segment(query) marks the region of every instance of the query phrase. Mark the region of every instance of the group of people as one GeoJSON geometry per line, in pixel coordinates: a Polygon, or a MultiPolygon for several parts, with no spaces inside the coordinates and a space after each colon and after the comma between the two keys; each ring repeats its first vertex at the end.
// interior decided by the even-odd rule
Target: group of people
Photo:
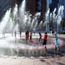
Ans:
{"type": "MultiPolygon", "coordinates": [[[[43,35],[39,32],[39,43],[42,43],[42,44],[45,48],[45,50],[47,50],[46,43],[47,45],[48,35],[46,31],[43,35]],[[41,41],[42,41],[43,42],[41,42],[41,41]]],[[[32,38],[32,32],[26,31],[25,34],[25,39],[27,44],[29,40],[31,43],[33,41],[32,38]]],[[[55,49],[59,46],[58,40],[58,36],[56,31],[55,34],[53,31],[52,33],[55,38],[55,43],[54,41],[55,49]]],[[[15,33],[15,38],[16,36],[16,31],[15,33]]],[[[21,31],[20,33],[20,38],[21,36],[21,31]]]]}
{"type": "MultiPolygon", "coordinates": [[[[44,34],[42,39],[42,35],[39,31],[39,42],[43,41],[42,42],[42,45],[46,46],[45,47],[46,50],[47,48],[46,49],[47,39],[48,36],[46,31],[45,34],[44,34]]],[[[26,43],[28,43],[29,39],[32,43],[32,32],[29,33],[29,31],[26,31],[25,35],[26,43]]]]}
{"type": "Polygon", "coordinates": [[[29,31],[26,31],[25,36],[26,42],[27,44],[29,39],[32,43],[32,33],[31,31],[29,35],[29,31]]]}
{"type": "MultiPolygon", "coordinates": [[[[42,45],[43,45],[46,51],[47,51],[47,47],[46,46],[48,38],[48,35],[46,31],[43,36],[43,39],[41,34],[42,33],[39,33],[40,37],[39,40],[41,40],[42,38],[43,42],[42,40],[42,45]]],[[[52,35],[53,36],[55,40],[54,42],[55,48],[55,52],[57,50],[58,51],[59,49],[59,45],[57,32],[53,32],[52,35]]]]}
{"type": "MultiPolygon", "coordinates": [[[[47,32],[45,32],[42,37],[42,34],[39,32],[39,43],[42,43],[43,46],[44,46],[45,50],[47,50],[46,44],[47,44],[48,36],[47,32]],[[41,41],[43,41],[41,42],[41,41]]],[[[55,41],[54,40],[55,49],[58,48],[59,45],[59,43],[58,43],[58,35],[57,35],[57,32],[52,33],[55,38],[55,41]]],[[[28,40],[32,41],[32,32],[29,33],[29,31],[26,31],[25,35],[27,36],[25,38],[26,38],[26,42],[28,42],[28,40]]]]}

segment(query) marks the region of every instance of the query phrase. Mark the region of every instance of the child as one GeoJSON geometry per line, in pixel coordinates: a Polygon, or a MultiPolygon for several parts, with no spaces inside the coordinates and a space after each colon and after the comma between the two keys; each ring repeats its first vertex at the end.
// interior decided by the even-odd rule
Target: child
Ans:
{"type": "Polygon", "coordinates": [[[39,33],[39,43],[42,39],[42,36],[40,32],[39,33]]]}
{"type": "Polygon", "coordinates": [[[17,35],[16,31],[14,33],[16,39],[16,33],[17,35]]]}
{"type": "Polygon", "coordinates": [[[30,40],[32,43],[32,31],[30,34],[30,40]]]}
{"type": "Polygon", "coordinates": [[[26,40],[26,44],[29,39],[29,31],[26,31],[25,36],[26,40]]]}
{"type": "Polygon", "coordinates": [[[45,48],[46,52],[47,50],[46,46],[47,42],[47,38],[48,36],[46,31],[43,38],[43,44],[45,48]]]}
{"type": "Polygon", "coordinates": [[[59,51],[58,50],[59,48],[58,37],[57,32],[55,32],[55,50],[59,51]]]}
{"type": "Polygon", "coordinates": [[[20,37],[21,40],[21,30],[19,31],[20,37]]]}

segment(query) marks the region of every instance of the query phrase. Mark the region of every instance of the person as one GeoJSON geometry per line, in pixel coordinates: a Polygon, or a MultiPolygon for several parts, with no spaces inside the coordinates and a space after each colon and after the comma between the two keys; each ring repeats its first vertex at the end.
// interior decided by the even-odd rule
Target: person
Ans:
{"type": "Polygon", "coordinates": [[[17,33],[15,29],[14,34],[15,38],[15,42],[16,44],[17,33]]]}
{"type": "Polygon", "coordinates": [[[45,50],[46,52],[47,50],[47,46],[46,48],[47,40],[47,36],[48,38],[47,32],[45,32],[43,38],[43,43],[45,50]]]}
{"type": "Polygon", "coordinates": [[[30,34],[30,41],[32,41],[32,31],[30,34]]]}
{"type": "Polygon", "coordinates": [[[14,31],[15,39],[16,37],[16,31],[14,31]]]}
{"type": "Polygon", "coordinates": [[[21,39],[21,29],[19,32],[20,36],[21,39]]]}
{"type": "Polygon", "coordinates": [[[35,36],[35,27],[33,30],[35,36]]]}
{"type": "Polygon", "coordinates": [[[28,43],[29,37],[29,31],[26,31],[25,35],[26,41],[26,43],[28,43]]]}
{"type": "Polygon", "coordinates": [[[57,52],[59,48],[58,37],[57,32],[54,33],[55,37],[55,43],[54,41],[55,48],[55,52],[57,49],[57,52]]]}
{"type": "Polygon", "coordinates": [[[41,42],[42,38],[42,36],[40,32],[39,33],[39,42],[41,42]]]}

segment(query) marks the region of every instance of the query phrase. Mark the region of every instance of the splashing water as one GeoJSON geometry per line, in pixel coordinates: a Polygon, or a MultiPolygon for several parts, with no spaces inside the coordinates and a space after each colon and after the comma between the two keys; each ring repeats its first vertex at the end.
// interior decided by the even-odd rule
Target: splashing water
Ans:
{"type": "Polygon", "coordinates": [[[1,33],[5,32],[8,27],[8,24],[10,15],[11,9],[7,10],[7,11],[4,16],[0,24],[0,33],[1,33]]]}
{"type": "MultiPolygon", "coordinates": [[[[27,29],[33,31],[34,31],[38,28],[37,27],[41,28],[39,27],[43,28],[40,26],[44,26],[42,25],[46,26],[46,31],[50,30],[49,27],[50,29],[49,25],[50,20],[51,21],[55,23],[57,23],[57,30],[59,29],[59,26],[61,22],[63,16],[64,6],[60,6],[58,10],[57,15],[56,13],[57,9],[56,11],[56,7],[52,13],[50,13],[50,9],[49,8],[45,15],[45,21],[43,25],[43,21],[40,21],[39,26],[38,25],[39,18],[41,14],[42,13],[38,13],[38,11],[33,17],[32,19],[31,15],[32,17],[32,14],[26,11],[26,0],[23,0],[23,1],[20,7],[19,6],[19,11],[18,9],[18,5],[16,4],[13,10],[13,12],[11,12],[11,9],[7,10],[7,11],[4,16],[0,24],[0,33],[3,33],[4,31],[4,33],[13,31],[17,30],[18,32],[20,27],[22,31],[26,31],[27,29]],[[12,13],[12,18],[11,16],[12,13]]],[[[13,53],[12,49],[16,47],[15,46],[14,44],[10,44],[6,42],[5,42],[2,44],[0,44],[0,47],[4,47],[5,49],[5,47],[10,48],[10,49],[12,52],[13,53]]],[[[54,25],[55,26],[56,28],[56,25],[54,25]]],[[[2,41],[0,42],[2,43],[2,41]]],[[[24,46],[23,48],[25,48],[24,46]]],[[[31,49],[31,48],[30,47],[30,49],[31,49]]]]}
{"type": "MultiPolygon", "coordinates": [[[[24,31],[28,29],[33,31],[35,27],[36,30],[37,26],[39,29],[41,27],[42,29],[41,24],[42,26],[46,26],[46,31],[49,31],[50,29],[49,24],[51,20],[53,23],[57,23],[57,25],[60,25],[61,21],[63,16],[64,6],[60,6],[56,15],[57,8],[56,10],[56,7],[52,13],[50,13],[50,9],[48,9],[45,15],[45,21],[43,25],[42,25],[43,21],[39,23],[39,27],[38,25],[38,21],[41,13],[39,12],[36,13],[32,19],[31,15],[32,16],[29,12],[29,10],[27,13],[26,8],[26,0],[23,0],[21,6],[19,7],[19,11],[18,9],[18,5],[16,4],[14,8],[12,13],[12,17],[10,17],[11,15],[11,9],[8,10],[5,14],[0,24],[0,32],[10,31],[11,33],[12,29],[13,31],[17,24],[21,30],[24,31]],[[2,25],[3,25],[3,26],[2,27],[2,25]]],[[[55,24],[54,25],[55,27],[55,24]]]]}
{"type": "MultiPolygon", "coordinates": [[[[61,5],[58,10],[57,15],[56,12],[57,11],[56,7],[52,13],[50,13],[50,9],[49,8],[46,14],[45,21],[44,25],[46,26],[46,31],[50,31],[49,29],[49,27],[50,29],[49,24],[51,20],[53,25],[54,24],[53,26],[55,31],[56,28],[58,32],[59,31],[59,27],[63,17],[63,12],[64,14],[63,10],[64,12],[64,7],[65,6],[61,5]],[[57,25],[56,26],[56,24],[57,24],[57,25]]],[[[53,29],[53,28],[52,27],[52,29],[53,29]]]]}

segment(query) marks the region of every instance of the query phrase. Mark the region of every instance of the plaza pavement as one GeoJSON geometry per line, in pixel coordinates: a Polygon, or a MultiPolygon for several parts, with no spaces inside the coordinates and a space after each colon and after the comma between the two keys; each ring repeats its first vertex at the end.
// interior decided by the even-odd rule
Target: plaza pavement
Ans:
{"type": "MultiPolygon", "coordinates": [[[[14,35],[12,38],[11,34],[6,34],[5,37],[2,37],[2,35],[0,35],[1,37],[0,38],[0,65],[65,65],[65,51],[64,51],[65,47],[63,47],[62,51],[63,53],[61,55],[47,56],[31,57],[29,57],[21,56],[22,57],[15,55],[9,55],[12,54],[8,51],[7,50],[7,47],[12,48],[16,47],[15,46],[15,39],[14,35]],[[4,55],[4,53],[2,49],[1,48],[2,48],[6,49],[6,51],[5,49],[6,55],[4,55]],[[9,54],[8,56],[7,54],[8,52],[9,54]],[[13,43],[14,45],[12,45],[13,43]]],[[[65,35],[60,35],[58,36],[64,39],[65,35]]],[[[38,34],[36,34],[37,36],[33,36],[33,38],[36,38],[37,37],[38,39],[38,34]]],[[[18,46],[22,45],[20,43],[22,42],[19,42],[19,44],[17,42],[17,46],[20,45],[18,46]]],[[[17,39],[19,39],[19,35],[17,35],[17,39]]],[[[22,39],[24,39],[24,36],[22,36],[22,39]]],[[[63,40],[59,41],[62,42],[62,41],[63,40]]],[[[65,42],[63,43],[64,45],[65,43],[65,42]]],[[[49,35],[51,36],[50,33],[49,35]]],[[[52,39],[52,38],[51,37],[51,39],[52,39]]]]}
{"type": "Polygon", "coordinates": [[[51,57],[42,57],[34,58],[22,57],[12,57],[14,56],[10,57],[11,56],[7,57],[0,57],[0,65],[65,65],[65,56],[63,56],[57,57],[59,56],[51,57]]]}

